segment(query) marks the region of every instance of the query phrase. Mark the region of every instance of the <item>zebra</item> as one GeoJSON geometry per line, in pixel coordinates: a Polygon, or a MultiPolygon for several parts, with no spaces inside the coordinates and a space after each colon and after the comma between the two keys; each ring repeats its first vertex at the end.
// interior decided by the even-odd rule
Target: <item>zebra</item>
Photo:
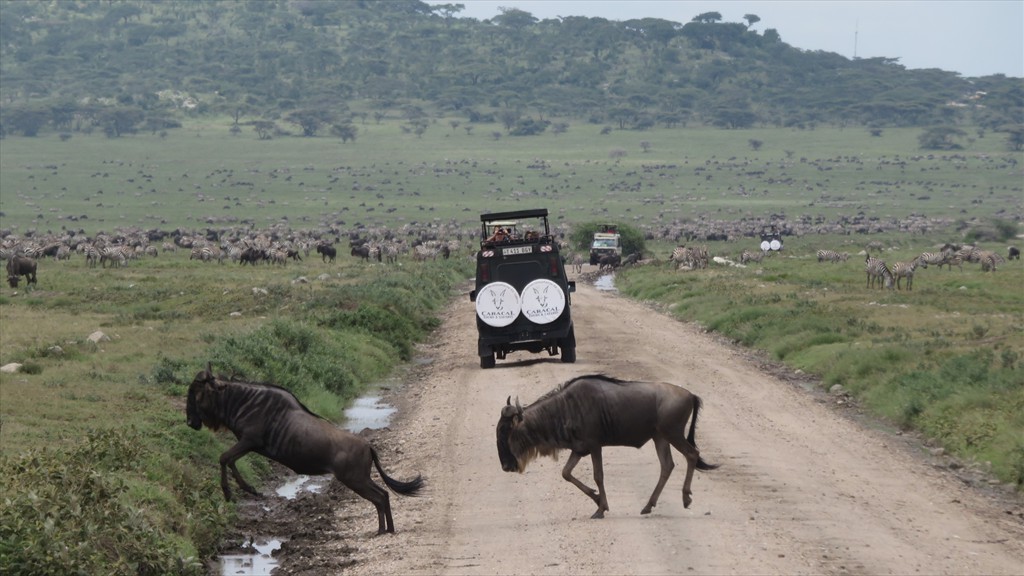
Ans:
{"type": "Polygon", "coordinates": [[[845,252],[838,252],[833,250],[823,249],[817,251],[817,259],[819,263],[827,260],[828,261],[833,263],[838,262],[845,262],[849,258],[849,254],[845,252]]]}
{"type": "Polygon", "coordinates": [[[106,262],[110,261],[112,267],[121,267],[127,265],[127,260],[130,258],[126,247],[119,245],[105,247],[99,251],[100,255],[99,260],[102,268],[106,268],[106,262]]]}
{"type": "Polygon", "coordinates": [[[927,268],[927,263],[919,256],[908,262],[895,262],[891,270],[896,282],[896,290],[901,289],[900,282],[902,278],[906,278],[907,291],[912,290],[912,286],[914,274],[917,267],[927,268]]]}
{"type": "Polygon", "coordinates": [[[189,260],[195,259],[204,262],[209,262],[215,259],[218,263],[223,264],[224,258],[224,253],[220,248],[212,244],[197,244],[199,243],[193,245],[190,255],[189,260]]]}
{"type": "Polygon", "coordinates": [[[979,258],[983,272],[995,272],[997,264],[1005,262],[1002,256],[991,251],[979,251],[979,258]]]}
{"type": "Polygon", "coordinates": [[[571,262],[572,270],[577,274],[582,273],[584,258],[578,253],[573,255],[571,262]]]}
{"type": "Polygon", "coordinates": [[[382,245],[382,251],[384,259],[387,263],[392,264],[398,263],[399,250],[394,242],[387,242],[382,245]]]}
{"type": "Polygon", "coordinates": [[[865,259],[865,269],[867,277],[867,288],[874,288],[875,279],[877,278],[880,284],[880,287],[893,289],[894,279],[892,273],[884,261],[867,255],[865,259]]]}
{"type": "Polygon", "coordinates": [[[677,246],[673,251],[670,260],[677,263],[680,268],[686,267],[692,269],[707,268],[709,259],[707,248],[706,246],[693,247],[677,246]]]}
{"type": "Polygon", "coordinates": [[[741,264],[746,264],[752,262],[761,263],[765,255],[765,251],[751,251],[746,249],[740,254],[739,260],[741,264]]]}

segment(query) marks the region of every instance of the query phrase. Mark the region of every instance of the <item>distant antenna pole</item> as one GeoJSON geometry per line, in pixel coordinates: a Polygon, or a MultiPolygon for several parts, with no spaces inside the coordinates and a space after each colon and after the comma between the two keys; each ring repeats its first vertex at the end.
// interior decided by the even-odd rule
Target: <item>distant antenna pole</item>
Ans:
{"type": "Polygon", "coordinates": [[[857,49],[859,26],[859,19],[855,23],[854,47],[853,54],[853,59],[857,60],[857,49]]]}

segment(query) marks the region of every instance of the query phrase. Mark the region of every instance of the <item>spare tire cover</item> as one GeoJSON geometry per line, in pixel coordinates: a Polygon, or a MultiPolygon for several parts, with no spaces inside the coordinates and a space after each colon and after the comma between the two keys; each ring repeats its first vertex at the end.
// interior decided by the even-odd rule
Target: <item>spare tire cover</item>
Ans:
{"type": "Polygon", "coordinates": [[[521,308],[520,298],[514,287],[504,282],[492,282],[481,288],[476,297],[476,306],[477,316],[485,323],[493,327],[501,327],[508,326],[519,316],[521,308]]]}
{"type": "Polygon", "coordinates": [[[760,247],[763,252],[767,252],[771,249],[771,245],[769,241],[765,240],[761,242],[760,247]]]}
{"type": "Polygon", "coordinates": [[[782,245],[782,243],[777,239],[773,239],[770,244],[772,249],[773,250],[777,251],[781,249],[782,245]]]}
{"type": "Polygon", "coordinates": [[[522,301],[521,307],[523,315],[532,322],[539,324],[547,324],[556,320],[562,313],[565,308],[566,302],[565,294],[559,284],[547,279],[538,279],[531,282],[524,287],[521,297],[522,301]]]}

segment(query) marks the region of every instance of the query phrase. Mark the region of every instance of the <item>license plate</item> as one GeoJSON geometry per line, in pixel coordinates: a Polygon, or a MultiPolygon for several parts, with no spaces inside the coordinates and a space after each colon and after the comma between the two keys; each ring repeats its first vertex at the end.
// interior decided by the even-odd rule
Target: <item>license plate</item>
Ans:
{"type": "Polygon", "coordinates": [[[531,246],[524,246],[520,247],[515,247],[507,248],[503,249],[502,254],[507,255],[528,254],[532,253],[533,247],[531,246]]]}

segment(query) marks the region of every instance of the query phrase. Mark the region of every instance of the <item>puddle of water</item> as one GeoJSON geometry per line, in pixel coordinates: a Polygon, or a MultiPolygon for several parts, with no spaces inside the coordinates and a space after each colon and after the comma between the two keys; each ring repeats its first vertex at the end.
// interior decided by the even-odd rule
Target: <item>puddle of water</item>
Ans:
{"type": "Polygon", "coordinates": [[[345,427],[350,431],[357,433],[365,428],[378,429],[386,427],[390,422],[391,415],[396,411],[395,407],[380,403],[380,397],[374,396],[366,396],[357,399],[352,406],[345,410],[345,427]]]}
{"type": "Polygon", "coordinates": [[[617,291],[614,285],[614,275],[609,274],[597,278],[594,284],[597,289],[603,291],[617,291]]]}
{"type": "Polygon", "coordinates": [[[312,477],[304,475],[299,475],[277,488],[276,493],[280,496],[290,500],[295,499],[301,491],[316,493],[321,492],[332,477],[329,475],[312,477]]]}
{"type": "Polygon", "coordinates": [[[270,576],[279,563],[272,556],[273,552],[281,548],[282,540],[274,538],[269,538],[246,543],[243,547],[250,547],[256,550],[256,554],[246,554],[224,555],[220,557],[222,576],[270,576]]]}

